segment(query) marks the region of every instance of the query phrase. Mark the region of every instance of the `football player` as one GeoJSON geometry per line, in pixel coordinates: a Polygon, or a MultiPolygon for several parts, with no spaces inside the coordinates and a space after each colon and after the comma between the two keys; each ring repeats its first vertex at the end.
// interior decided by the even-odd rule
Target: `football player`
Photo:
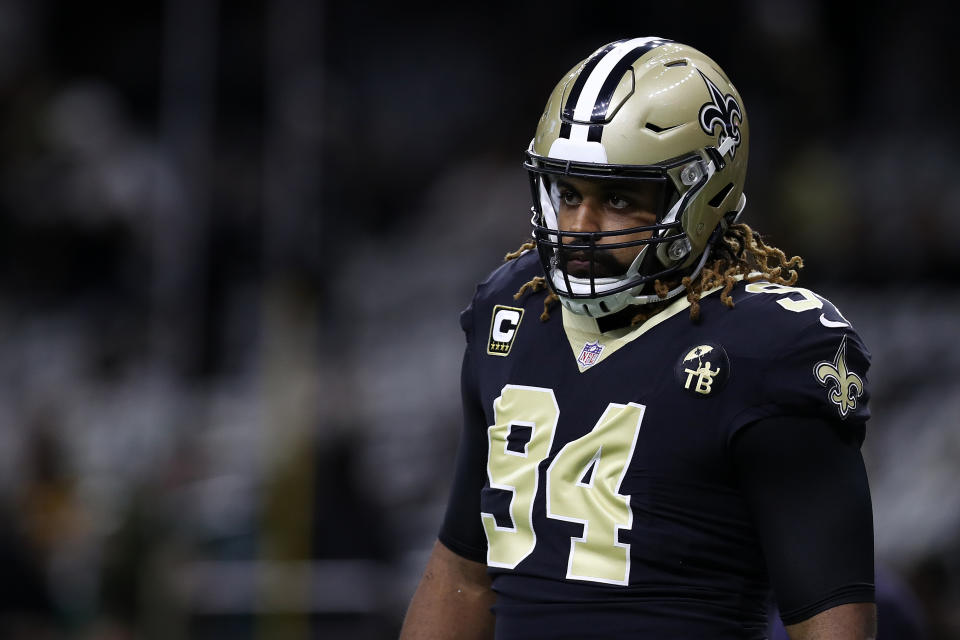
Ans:
{"type": "Polygon", "coordinates": [[[766,604],[772,588],[791,639],[861,639],[875,636],[872,507],[860,449],[868,416],[868,352],[851,324],[828,300],[796,284],[801,261],[766,243],[741,219],[750,132],[742,98],[715,61],[693,48],[661,38],[635,38],[606,44],[579,63],[555,86],[525,156],[533,199],[532,238],[482,283],[460,321],[468,339],[462,369],[463,431],[452,493],[440,534],[405,620],[402,638],[766,638],[766,604]]]}

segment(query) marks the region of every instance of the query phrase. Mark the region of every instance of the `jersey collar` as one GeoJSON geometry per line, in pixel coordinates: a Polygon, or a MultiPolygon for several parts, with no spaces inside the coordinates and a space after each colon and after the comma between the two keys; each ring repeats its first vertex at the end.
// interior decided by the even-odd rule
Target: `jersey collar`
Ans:
{"type": "MultiPolygon", "coordinates": [[[[571,348],[579,370],[582,373],[596,366],[618,350],[673,316],[689,308],[690,304],[685,296],[681,296],[671,304],[639,325],[625,327],[605,332],[600,331],[595,318],[571,312],[566,307],[562,307],[563,328],[571,348]]],[[[701,299],[722,289],[722,285],[701,293],[701,299]]]]}

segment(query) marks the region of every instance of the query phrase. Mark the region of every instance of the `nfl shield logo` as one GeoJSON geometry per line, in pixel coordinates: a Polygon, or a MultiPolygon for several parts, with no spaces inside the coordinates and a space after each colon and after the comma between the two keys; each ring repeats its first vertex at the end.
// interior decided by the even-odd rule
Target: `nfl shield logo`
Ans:
{"type": "Polygon", "coordinates": [[[597,342],[589,342],[584,345],[577,359],[583,368],[587,368],[595,364],[598,360],[603,348],[604,347],[597,342]]]}

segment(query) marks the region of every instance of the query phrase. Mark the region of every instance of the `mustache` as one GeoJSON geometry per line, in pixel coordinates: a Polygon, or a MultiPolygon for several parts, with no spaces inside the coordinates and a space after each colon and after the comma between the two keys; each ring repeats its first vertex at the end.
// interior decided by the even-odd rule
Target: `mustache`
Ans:
{"type": "Polygon", "coordinates": [[[574,250],[560,247],[556,253],[558,266],[566,270],[568,263],[572,261],[580,261],[592,263],[595,277],[620,275],[625,271],[625,267],[617,261],[609,251],[602,250],[586,251],[579,249],[574,250]]]}

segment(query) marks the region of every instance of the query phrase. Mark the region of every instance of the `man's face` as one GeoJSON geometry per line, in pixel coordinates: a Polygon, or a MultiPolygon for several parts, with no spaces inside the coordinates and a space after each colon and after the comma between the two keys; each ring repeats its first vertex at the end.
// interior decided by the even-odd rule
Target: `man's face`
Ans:
{"type": "MultiPolygon", "coordinates": [[[[653,182],[596,180],[564,176],[556,179],[553,192],[559,230],[578,232],[608,232],[656,224],[656,211],[660,204],[661,186],[653,182]]],[[[594,252],[594,278],[623,275],[644,246],[639,245],[594,252]]],[[[566,264],[566,270],[572,276],[590,278],[590,264],[588,251],[560,251],[559,259],[566,264]]],[[[648,238],[652,233],[648,231],[625,235],[606,237],[597,240],[597,247],[648,238]]],[[[584,244],[586,240],[577,238],[563,238],[563,244],[584,244]]]]}

